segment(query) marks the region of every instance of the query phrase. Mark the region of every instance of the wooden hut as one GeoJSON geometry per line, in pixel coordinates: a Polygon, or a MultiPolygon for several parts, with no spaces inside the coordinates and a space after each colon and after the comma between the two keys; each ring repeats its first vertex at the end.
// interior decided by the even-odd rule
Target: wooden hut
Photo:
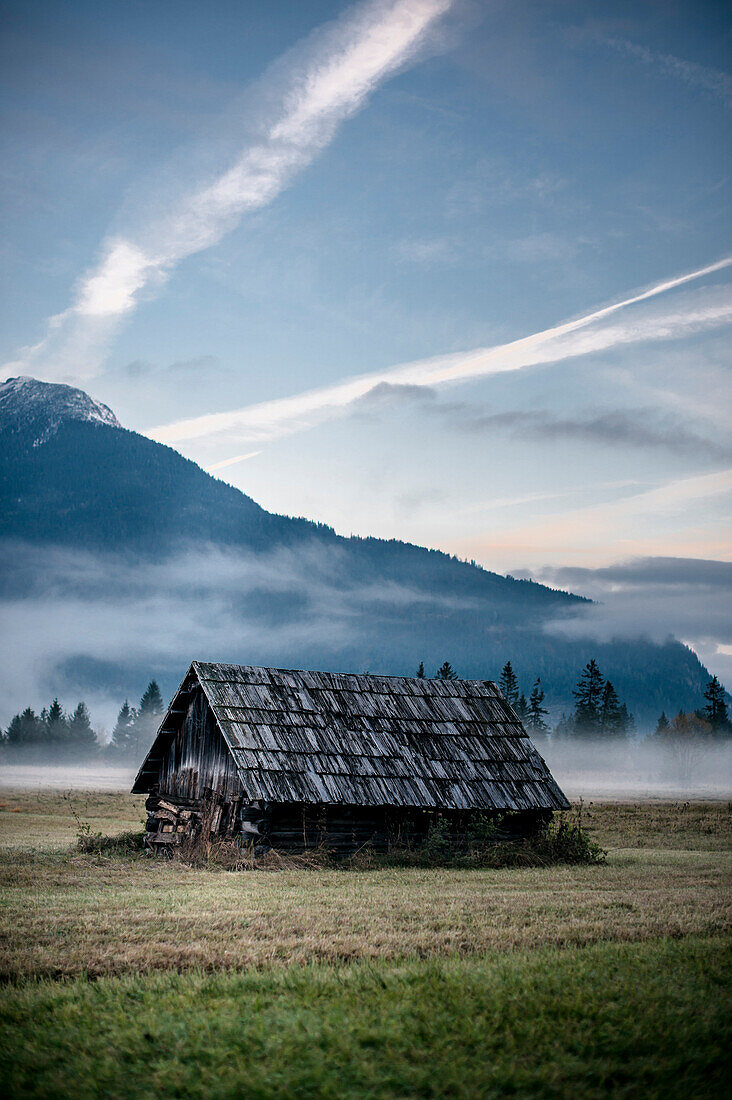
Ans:
{"type": "Polygon", "coordinates": [[[188,834],[240,836],[261,849],[297,850],[322,844],[345,854],[369,843],[380,849],[393,842],[414,842],[424,837],[436,813],[458,834],[478,815],[501,817],[501,828],[519,836],[528,834],[569,803],[495,683],[311,672],[193,662],[177,692],[135,780],[133,793],[148,793],[147,841],[151,847],[175,845],[188,834]]]}

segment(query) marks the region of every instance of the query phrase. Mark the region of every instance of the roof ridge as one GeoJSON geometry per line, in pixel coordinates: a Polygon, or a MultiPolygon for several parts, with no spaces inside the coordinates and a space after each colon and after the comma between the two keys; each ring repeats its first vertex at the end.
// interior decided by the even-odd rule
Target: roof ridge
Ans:
{"type": "Polygon", "coordinates": [[[381,680],[412,681],[428,683],[439,683],[447,686],[452,683],[459,684],[475,683],[496,685],[496,681],[483,677],[464,678],[459,676],[456,680],[443,679],[439,677],[421,677],[369,672],[336,671],[296,668],[288,668],[277,666],[260,666],[234,663],[230,662],[195,661],[191,664],[197,668],[206,667],[211,667],[241,669],[249,669],[255,671],[282,673],[296,675],[305,675],[366,678],[381,680]]]}

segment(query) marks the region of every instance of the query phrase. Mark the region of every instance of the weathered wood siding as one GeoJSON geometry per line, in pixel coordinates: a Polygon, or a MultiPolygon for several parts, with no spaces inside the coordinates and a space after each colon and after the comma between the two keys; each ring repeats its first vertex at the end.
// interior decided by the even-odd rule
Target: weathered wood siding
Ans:
{"type": "Polygon", "coordinates": [[[197,801],[216,796],[225,802],[241,798],[242,787],[236,764],[218,728],[203,691],[197,690],[190,699],[185,717],[164,753],[158,776],[159,792],[176,800],[197,801]]]}

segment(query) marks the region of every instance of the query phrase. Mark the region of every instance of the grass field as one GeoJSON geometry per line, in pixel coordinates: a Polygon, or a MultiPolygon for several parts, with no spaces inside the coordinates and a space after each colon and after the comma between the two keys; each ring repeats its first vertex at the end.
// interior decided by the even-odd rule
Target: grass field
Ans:
{"type": "Polygon", "coordinates": [[[142,804],[128,795],[3,791],[0,800],[0,973],[5,980],[0,1017],[0,1053],[6,1095],[46,1097],[403,1096],[721,1096],[731,1017],[729,932],[732,914],[732,814],[727,802],[592,804],[582,809],[586,826],[609,853],[605,866],[470,870],[446,869],[294,870],[227,873],[132,857],[84,856],[71,847],[81,821],[104,834],[140,826],[142,804]]]}

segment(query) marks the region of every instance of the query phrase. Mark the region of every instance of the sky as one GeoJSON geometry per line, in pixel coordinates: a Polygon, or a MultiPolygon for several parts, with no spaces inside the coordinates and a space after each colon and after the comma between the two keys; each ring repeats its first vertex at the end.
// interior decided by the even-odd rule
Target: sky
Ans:
{"type": "MultiPolygon", "coordinates": [[[[358,4],[245,0],[45,3],[7,0],[2,16],[2,360],[5,372],[76,384],[111,406],[124,424],[175,447],[272,510],[328,522],[339,532],[401,538],[457,554],[502,572],[533,576],[592,595],[622,592],[632,605],[638,579],[626,563],[648,562],[665,593],[665,562],[729,562],[732,461],[728,340],[732,318],[732,236],[729,215],[732,21],[725,3],[447,0],[381,0],[358,4]]],[[[732,637],[704,639],[697,623],[694,645],[732,673],[732,637]]],[[[691,568],[682,589],[693,604],[696,580],[708,598],[708,576],[691,568]]]]}

